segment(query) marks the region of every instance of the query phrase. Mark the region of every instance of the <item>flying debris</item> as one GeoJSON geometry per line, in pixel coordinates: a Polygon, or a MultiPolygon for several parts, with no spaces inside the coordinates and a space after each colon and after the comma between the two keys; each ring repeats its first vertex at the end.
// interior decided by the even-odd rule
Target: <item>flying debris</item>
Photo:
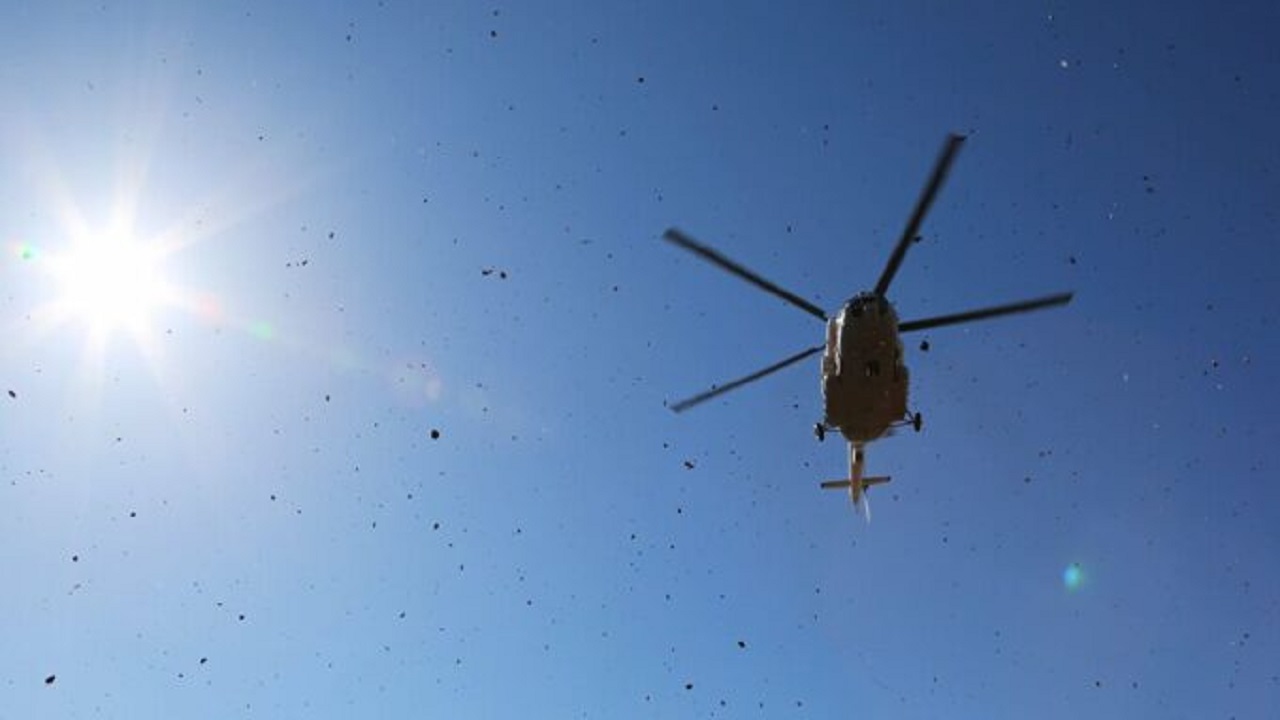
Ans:
{"type": "MultiPolygon", "coordinates": [[[[909,372],[904,362],[901,334],[1048,308],[1069,303],[1074,293],[1063,292],[1032,299],[900,323],[894,307],[886,294],[911,245],[920,239],[919,232],[926,215],[936,197],[965,138],[956,134],[949,135],[926,185],[874,288],[851,298],[832,316],[816,305],[766,279],[673,227],[665,232],[663,238],[827,323],[825,341],[757,371],[670,405],[673,411],[680,413],[821,353],[821,384],[825,415],[813,428],[820,442],[829,430],[838,430],[847,441],[849,456],[849,478],[822,482],[823,489],[848,489],[852,503],[870,518],[865,492],[872,486],[889,482],[889,476],[863,476],[864,445],[889,434],[895,427],[910,426],[919,433],[923,420],[920,413],[907,410],[909,372]]],[[[926,340],[920,350],[929,349],[926,340]]]]}

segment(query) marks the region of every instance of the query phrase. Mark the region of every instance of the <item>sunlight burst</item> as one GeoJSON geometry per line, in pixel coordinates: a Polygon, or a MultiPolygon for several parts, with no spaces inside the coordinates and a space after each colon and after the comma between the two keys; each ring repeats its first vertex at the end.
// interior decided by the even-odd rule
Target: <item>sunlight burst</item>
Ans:
{"type": "Polygon", "coordinates": [[[160,271],[160,253],[126,235],[114,233],[97,237],[82,238],[65,253],[49,258],[50,269],[60,285],[58,305],[66,317],[84,322],[95,336],[107,337],[121,328],[136,335],[145,334],[152,313],[167,300],[170,293],[160,271]]]}

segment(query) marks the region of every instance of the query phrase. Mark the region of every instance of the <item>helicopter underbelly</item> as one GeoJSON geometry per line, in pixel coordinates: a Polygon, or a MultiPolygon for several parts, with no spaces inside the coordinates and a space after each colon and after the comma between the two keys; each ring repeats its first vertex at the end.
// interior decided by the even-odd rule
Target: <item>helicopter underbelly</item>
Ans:
{"type": "Polygon", "coordinates": [[[823,362],[824,424],[830,428],[838,428],[847,439],[854,442],[867,442],[882,437],[892,425],[903,420],[907,414],[908,371],[902,361],[902,348],[896,329],[896,318],[890,313],[883,315],[873,312],[857,317],[843,317],[838,339],[829,337],[830,348],[839,354],[839,363],[823,362]]]}

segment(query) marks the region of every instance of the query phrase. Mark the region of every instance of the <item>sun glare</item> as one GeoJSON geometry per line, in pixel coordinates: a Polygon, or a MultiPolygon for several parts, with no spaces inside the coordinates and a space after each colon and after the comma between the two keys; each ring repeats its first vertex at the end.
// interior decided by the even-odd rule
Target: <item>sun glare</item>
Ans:
{"type": "Polygon", "coordinates": [[[133,239],[116,235],[105,235],[100,237],[83,238],[65,253],[49,258],[50,269],[60,285],[58,305],[67,318],[83,322],[94,335],[108,336],[118,329],[138,334],[145,334],[152,313],[165,299],[167,290],[160,273],[158,253],[133,239]]]}

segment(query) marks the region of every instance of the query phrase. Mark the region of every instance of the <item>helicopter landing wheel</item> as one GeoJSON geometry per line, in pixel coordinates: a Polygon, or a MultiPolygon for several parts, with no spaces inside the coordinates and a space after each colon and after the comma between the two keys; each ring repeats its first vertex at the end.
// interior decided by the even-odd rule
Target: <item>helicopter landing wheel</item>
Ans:
{"type": "Polygon", "coordinates": [[[817,439],[820,442],[824,441],[825,437],[826,429],[823,424],[819,422],[814,424],[814,434],[817,439]]]}
{"type": "Polygon", "coordinates": [[[918,412],[913,414],[911,421],[914,431],[918,433],[922,430],[923,419],[921,413],[918,412]]]}

